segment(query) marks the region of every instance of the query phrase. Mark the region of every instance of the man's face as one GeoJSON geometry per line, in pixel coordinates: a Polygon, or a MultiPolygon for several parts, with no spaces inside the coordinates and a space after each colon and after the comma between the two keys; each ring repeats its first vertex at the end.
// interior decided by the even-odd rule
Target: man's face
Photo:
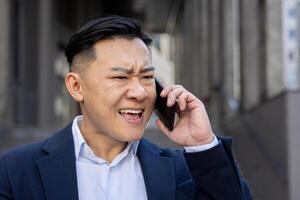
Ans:
{"type": "Polygon", "coordinates": [[[154,71],[151,60],[150,52],[144,43],[139,39],[130,40],[122,38],[114,38],[101,41],[95,44],[96,59],[89,65],[84,67],[83,71],[79,73],[83,100],[81,104],[84,117],[84,122],[87,126],[89,130],[113,142],[127,142],[137,140],[141,138],[148,121],[151,115],[156,97],[155,83],[154,78],[154,71]]]}

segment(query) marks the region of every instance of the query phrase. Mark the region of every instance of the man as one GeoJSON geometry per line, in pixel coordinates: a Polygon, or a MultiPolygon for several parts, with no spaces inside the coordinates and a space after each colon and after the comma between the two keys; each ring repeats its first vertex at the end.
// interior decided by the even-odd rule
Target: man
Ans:
{"type": "Polygon", "coordinates": [[[1,156],[0,165],[0,199],[40,200],[77,199],[92,200],[100,199],[117,200],[121,199],[128,200],[164,200],[179,199],[183,200],[204,199],[252,199],[249,189],[236,168],[230,147],[232,141],[227,138],[217,138],[212,131],[208,117],[202,102],[180,85],[166,86],[160,94],[156,94],[154,76],[154,68],[151,61],[151,53],[149,49],[152,39],[142,32],[140,23],[136,20],[129,18],[114,16],[104,18],[92,21],[80,28],[70,40],[66,48],[66,56],[70,66],[70,71],[65,78],[65,84],[70,94],[80,105],[82,112],[82,116],[78,116],[65,128],[47,140],[8,151],[1,156]],[[162,149],[142,138],[144,130],[152,112],[157,95],[167,98],[167,105],[172,106],[177,102],[179,119],[171,132],[158,120],[157,125],[172,141],[185,147],[183,151],[162,149]]]}

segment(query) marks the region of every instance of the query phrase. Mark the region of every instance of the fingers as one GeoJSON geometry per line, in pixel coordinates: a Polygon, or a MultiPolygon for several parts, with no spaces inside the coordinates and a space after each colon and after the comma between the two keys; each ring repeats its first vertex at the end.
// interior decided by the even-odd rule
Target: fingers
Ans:
{"type": "Polygon", "coordinates": [[[188,93],[183,93],[177,98],[178,100],[178,104],[180,108],[181,112],[182,111],[186,108],[187,103],[188,93]]]}
{"type": "Polygon", "coordinates": [[[177,102],[181,111],[184,111],[182,110],[186,109],[188,100],[190,101],[192,99],[197,99],[197,98],[193,96],[193,95],[180,85],[171,85],[173,86],[168,86],[164,88],[160,95],[163,97],[167,97],[168,98],[167,102],[167,106],[171,107],[172,106],[177,102]]]}
{"type": "Polygon", "coordinates": [[[174,105],[176,102],[179,96],[184,92],[186,91],[182,88],[176,88],[172,90],[168,95],[167,105],[170,107],[174,105]]]}
{"type": "Polygon", "coordinates": [[[168,93],[174,89],[180,87],[180,85],[172,85],[170,86],[165,86],[160,95],[162,97],[167,97],[168,93]]]}

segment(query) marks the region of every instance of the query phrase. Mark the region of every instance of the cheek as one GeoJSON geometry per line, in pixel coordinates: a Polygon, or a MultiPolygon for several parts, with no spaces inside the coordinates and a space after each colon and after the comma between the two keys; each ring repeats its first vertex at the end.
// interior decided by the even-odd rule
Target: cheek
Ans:
{"type": "Polygon", "coordinates": [[[96,111],[97,113],[108,112],[111,110],[111,106],[112,106],[118,101],[119,97],[118,92],[110,87],[107,87],[107,86],[103,84],[97,83],[85,88],[84,97],[84,103],[86,108],[92,111],[96,111]]]}
{"type": "Polygon", "coordinates": [[[121,87],[107,87],[106,89],[101,91],[101,98],[106,104],[110,104],[111,105],[119,103],[121,101],[125,94],[125,89],[121,87]]]}
{"type": "Polygon", "coordinates": [[[154,87],[153,89],[152,86],[148,91],[150,102],[148,103],[150,103],[153,108],[155,103],[155,102],[157,94],[156,95],[156,91],[154,87]]]}

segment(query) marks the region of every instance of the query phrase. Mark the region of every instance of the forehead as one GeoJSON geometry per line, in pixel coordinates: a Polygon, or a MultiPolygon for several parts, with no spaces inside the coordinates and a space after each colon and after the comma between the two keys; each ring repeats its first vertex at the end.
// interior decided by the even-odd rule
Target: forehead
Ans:
{"type": "Polygon", "coordinates": [[[151,58],[150,51],[143,41],[138,38],[133,39],[119,38],[113,38],[97,42],[94,47],[96,55],[96,62],[100,63],[106,67],[116,67],[116,66],[120,67],[139,68],[151,65],[151,58]]]}

